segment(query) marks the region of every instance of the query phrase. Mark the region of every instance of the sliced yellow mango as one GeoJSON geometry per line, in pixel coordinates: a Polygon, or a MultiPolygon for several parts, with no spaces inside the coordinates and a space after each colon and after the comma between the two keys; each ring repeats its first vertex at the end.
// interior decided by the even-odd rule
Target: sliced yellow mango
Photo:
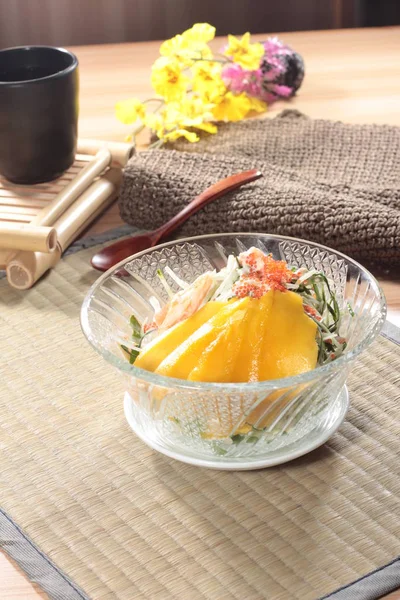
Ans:
{"type": "Polygon", "coordinates": [[[266,327],[269,322],[273,300],[273,292],[269,292],[259,299],[251,299],[252,314],[246,333],[245,342],[241,347],[237,356],[236,365],[231,382],[253,382],[262,380],[261,365],[263,347],[263,343],[266,327]]]}
{"type": "Polygon", "coordinates": [[[268,321],[263,332],[262,362],[260,368],[260,380],[266,380],[293,376],[314,369],[317,363],[318,349],[316,341],[316,334],[317,326],[304,312],[301,296],[293,292],[281,292],[277,290],[269,293],[273,294],[273,300],[268,321]]]}
{"type": "Polygon", "coordinates": [[[226,328],[232,323],[244,318],[247,306],[251,298],[244,298],[233,302],[230,302],[206,322],[196,331],[191,335],[160,363],[155,372],[166,376],[187,379],[190,372],[198,365],[203,354],[218,337],[226,332],[226,328]]]}
{"type": "Polygon", "coordinates": [[[249,299],[245,306],[243,306],[227,319],[226,324],[221,333],[204,351],[201,355],[197,364],[188,376],[188,380],[196,381],[219,382],[233,383],[236,369],[237,357],[243,344],[247,344],[247,333],[250,322],[251,323],[254,310],[254,300],[249,299]]]}
{"type": "Polygon", "coordinates": [[[155,371],[162,361],[169,355],[185,340],[194,332],[226,305],[226,302],[221,302],[213,301],[206,304],[188,319],[178,323],[174,326],[158,336],[141,351],[135,362],[135,366],[151,371],[155,371]]]}
{"type": "Polygon", "coordinates": [[[208,347],[204,347],[198,357],[198,362],[188,376],[189,380],[217,382],[252,382],[269,380],[298,374],[313,369],[316,365],[318,348],[315,340],[316,324],[305,315],[301,297],[292,292],[270,291],[259,299],[248,298],[246,306],[242,305],[241,311],[246,310],[239,319],[234,316],[227,317],[224,330],[208,347]]]}
{"type": "MultiPolygon", "coordinates": [[[[301,297],[293,292],[272,290],[259,299],[247,297],[226,302],[210,302],[192,316],[159,336],[142,351],[136,361],[137,366],[163,375],[195,381],[222,382],[240,382],[263,381],[296,375],[316,367],[318,350],[315,338],[317,326],[304,312],[301,297]]],[[[260,406],[259,412],[265,408],[260,406]]]]}

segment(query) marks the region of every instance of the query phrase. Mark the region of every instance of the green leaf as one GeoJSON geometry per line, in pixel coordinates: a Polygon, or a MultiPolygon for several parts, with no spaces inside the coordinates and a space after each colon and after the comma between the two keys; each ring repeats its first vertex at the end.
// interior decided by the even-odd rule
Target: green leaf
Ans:
{"type": "Polygon", "coordinates": [[[318,285],[317,284],[313,282],[312,285],[313,288],[317,299],[320,302],[322,298],[321,297],[321,296],[318,285]]]}
{"type": "Polygon", "coordinates": [[[246,439],[246,443],[255,443],[259,441],[260,437],[261,436],[251,435],[246,439]]]}
{"type": "Polygon", "coordinates": [[[244,435],[240,434],[236,434],[231,436],[231,439],[234,444],[238,444],[244,439],[244,435]]]}
{"type": "Polygon", "coordinates": [[[133,365],[136,359],[139,354],[139,352],[138,350],[130,349],[124,345],[121,344],[120,346],[123,351],[126,352],[129,358],[129,363],[133,365]]]}
{"type": "Polygon", "coordinates": [[[138,350],[134,350],[132,349],[130,353],[129,363],[131,364],[135,364],[134,363],[139,354],[139,352],[138,350]]]}
{"type": "Polygon", "coordinates": [[[140,345],[141,341],[142,341],[141,326],[139,322],[135,316],[131,314],[130,321],[130,325],[132,328],[132,339],[138,344],[136,345],[140,345]]]}
{"type": "Polygon", "coordinates": [[[140,324],[136,317],[133,315],[131,315],[130,319],[130,323],[131,327],[135,330],[139,330],[140,332],[140,324]]]}
{"type": "Polygon", "coordinates": [[[216,443],[213,444],[213,449],[216,454],[222,456],[227,454],[227,450],[226,450],[220,446],[216,443]]]}

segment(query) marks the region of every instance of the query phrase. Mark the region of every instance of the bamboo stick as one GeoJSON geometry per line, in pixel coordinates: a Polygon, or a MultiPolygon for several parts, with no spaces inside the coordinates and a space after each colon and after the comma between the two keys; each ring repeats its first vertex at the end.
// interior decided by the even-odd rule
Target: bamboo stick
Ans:
{"type": "Polygon", "coordinates": [[[32,208],[39,209],[46,207],[48,203],[48,201],[42,199],[32,198],[23,198],[7,197],[3,197],[0,193],[0,210],[2,210],[1,206],[2,207],[28,207],[32,208]]]}
{"type": "Polygon", "coordinates": [[[71,182],[61,191],[56,196],[31,222],[31,225],[52,226],[61,216],[89,186],[97,176],[98,176],[111,164],[111,153],[105,147],[98,152],[93,160],[87,164],[71,182]]]}
{"type": "Polygon", "coordinates": [[[115,199],[115,195],[121,181],[122,175],[121,170],[114,169],[110,169],[105,175],[93,183],[90,187],[55,224],[59,240],[59,244],[63,252],[88,225],[92,221],[115,199]]]}
{"type": "Polygon", "coordinates": [[[54,225],[58,235],[59,242],[55,251],[49,255],[41,252],[19,252],[12,257],[8,263],[6,271],[9,284],[18,289],[28,289],[48,270],[56,265],[62,253],[68,246],[115,198],[121,180],[122,174],[121,169],[110,169],[106,174],[94,182],[90,186],[74,203],[65,213],[60,216],[54,225]]]}
{"type": "Polygon", "coordinates": [[[124,168],[135,151],[134,145],[121,142],[112,142],[89,139],[85,139],[78,139],[77,152],[81,154],[87,154],[92,155],[98,153],[102,148],[106,148],[110,151],[112,159],[112,166],[115,167],[124,168]]]}
{"type": "Polygon", "coordinates": [[[31,216],[25,215],[20,215],[5,213],[0,212],[0,221],[3,222],[14,222],[25,223],[27,224],[31,222],[31,216]]]}
{"type": "Polygon", "coordinates": [[[2,248],[19,250],[38,251],[48,253],[53,252],[57,245],[57,233],[54,227],[34,226],[30,224],[21,224],[8,222],[0,223],[0,245],[2,248]]]}

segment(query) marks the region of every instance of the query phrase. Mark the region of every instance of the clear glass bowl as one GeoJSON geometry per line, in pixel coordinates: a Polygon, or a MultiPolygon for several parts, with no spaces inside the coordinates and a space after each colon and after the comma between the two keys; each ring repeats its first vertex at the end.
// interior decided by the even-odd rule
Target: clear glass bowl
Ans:
{"type": "MultiPolygon", "coordinates": [[[[166,454],[185,461],[210,466],[227,465],[257,465],[307,439],[312,440],[316,433],[330,427],[340,411],[344,385],[350,369],[356,359],[380,332],[386,317],[386,303],[383,293],[374,277],[360,265],[345,255],[323,246],[294,238],[263,234],[223,234],[194,237],[164,244],[126,259],[100,277],[89,291],[82,306],[81,321],[83,331],[91,345],[126,378],[125,412],[132,428],[149,445],[166,454]],[[156,273],[157,269],[168,265],[183,279],[189,282],[206,270],[223,268],[230,253],[236,254],[255,246],[292,266],[321,269],[333,282],[336,294],[344,314],[341,334],[348,338],[348,345],[344,355],[335,361],[298,376],[256,383],[225,384],[192,382],[161,376],[130,365],[119,346],[132,335],[128,319],[133,313],[139,321],[153,316],[151,297],[157,298],[162,305],[167,301],[167,295],[156,273]],[[349,302],[355,314],[353,318],[344,306],[349,302]]],[[[170,287],[177,289],[173,280],[169,280],[170,287]]]]}

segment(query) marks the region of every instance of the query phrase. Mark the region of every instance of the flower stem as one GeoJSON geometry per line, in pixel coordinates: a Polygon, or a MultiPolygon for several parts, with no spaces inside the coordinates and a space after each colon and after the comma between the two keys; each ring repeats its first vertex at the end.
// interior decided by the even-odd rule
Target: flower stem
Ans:
{"type": "Polygon", "coordinates": [[[143,101],[142,103],[144,104],[154,102],[159,102],[161,104],[165,103],[165,100],[163,98],[153,97],[154,98],[149,98],[143,101]]]}
{"type": "Polygon", "coordinates": [[[148,146],[148,149],[156,149],[162,146],[164,142],[163,140],[159,139],[148,146]]]}
{"type": "Polygon", "coordinates": [[[142,131],[145,129],[145,125],[143,124],[141,124],[134,128],[132,132],[132,136],[135,137],[142,131]]]}
{"type": "Polygon", "coordinates": [[[208,62],[225,64],[229,62],[233,62],[228,59],[224,60],[219,59],[199,58],[193,58],[191,59],[195,62],[208,62]]]}

